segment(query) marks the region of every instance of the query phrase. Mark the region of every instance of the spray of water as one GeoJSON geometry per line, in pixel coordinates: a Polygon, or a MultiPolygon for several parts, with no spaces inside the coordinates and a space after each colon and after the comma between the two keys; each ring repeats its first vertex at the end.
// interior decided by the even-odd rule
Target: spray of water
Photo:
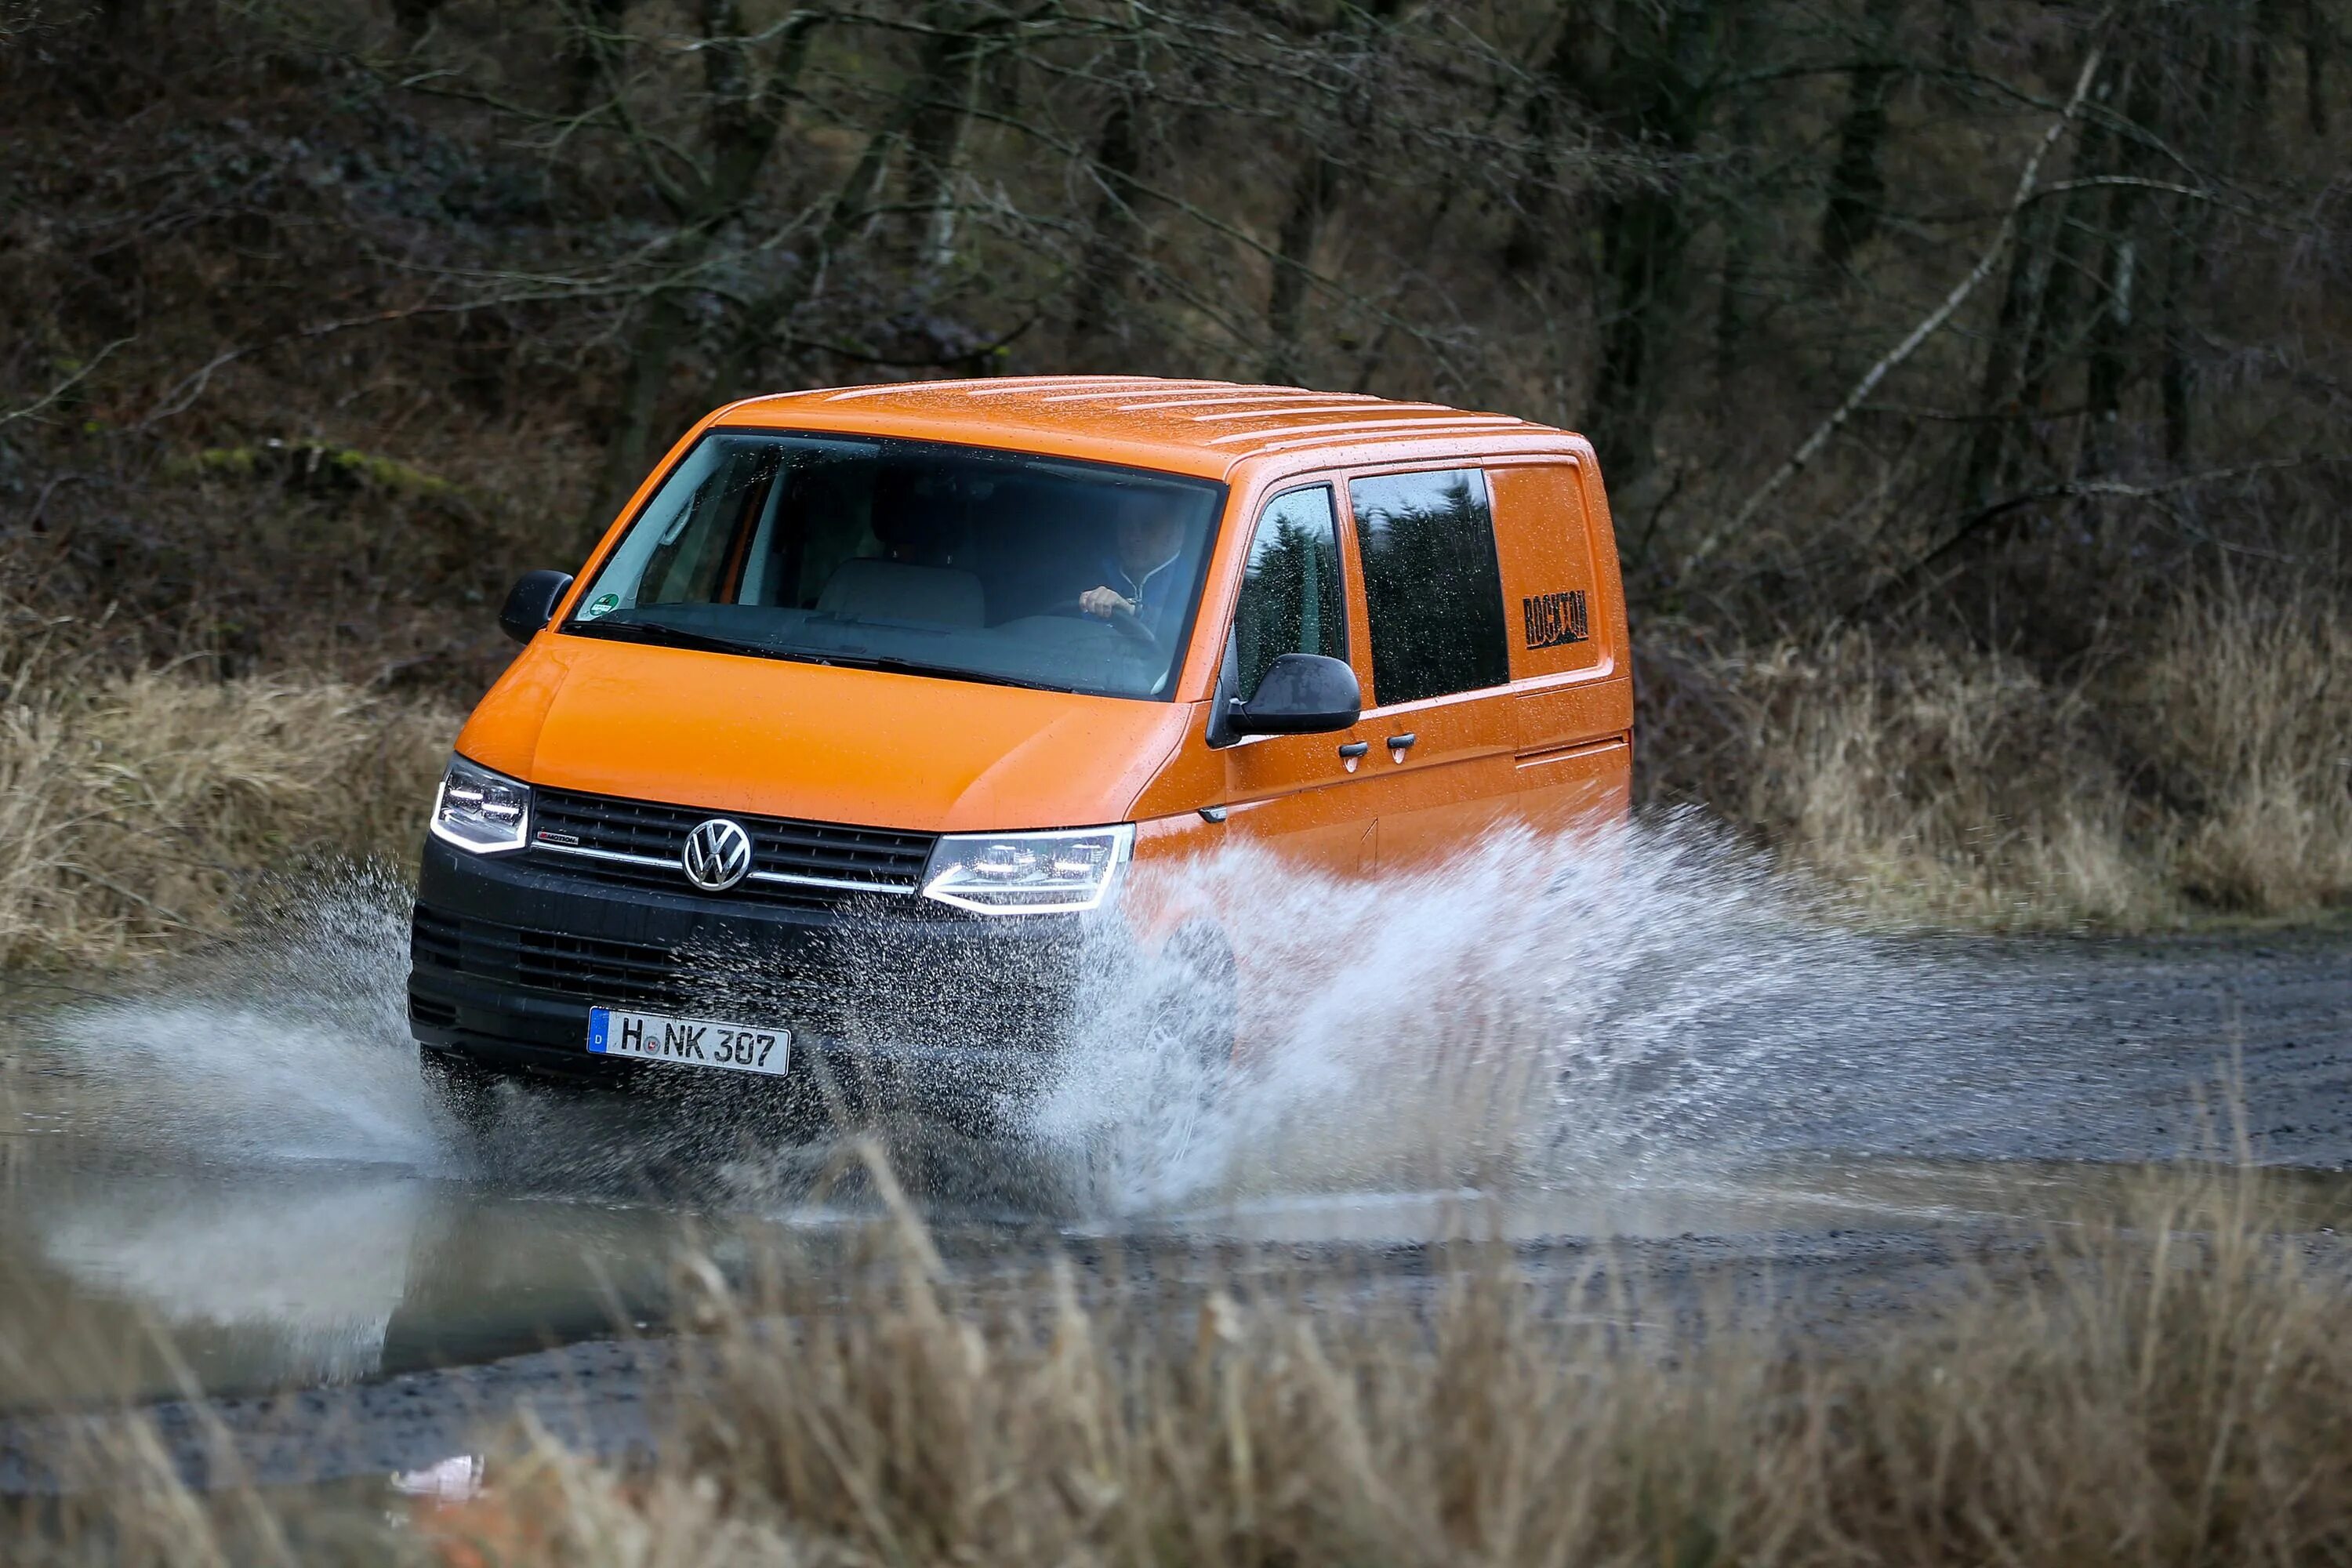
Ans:
{"type": "MultiPolygon", "coordinates": [[[[1924,1116],[1948,1127],[2014,1119],[2018,1105],[1969,1067],[1977,1004],[1968,975],[1920,951],[1856,935],[1818,917],[1759,862],[1692,819],[1559,840],[1504,832],[1444,868],[1370,883],[1330,880],[1243,848],[1167,873],[1175,906],[1213,914],[1229,970],[1182,943],[1139,948],[1118,921],[1102,921],[1040,982],[1076,1000],[1076,1021],[1043,1078],[1002,1096],[999,1140],[966,1156],[992,1170],[1043,1173],[1055,1207],[1110,1222],[1297,1193],[1631,1185],[1705,1173],[1780,1150],[1868,1146],[1878,1129],[1924,1116]],[[1235,1066],[1197,1047],[1239,1037],[1235,1066]]],[[[311,893],[261,939],[152,994],[54,1014],[39,1032],[112,1141],[165,1160],[264,1163],[335,1160],[458,1175],[485,1169],[421,1086],[404,1018],[405,898],[392,879],[363,877],[311,893]]],[[[649,1163],[726,1169],[754,1202],[789,1201],[836,1165],[819,1147],[754,1121],[615,1114],[613,1096],[520,1095],[501,1128],[505,1178],[639,1187],[649,1163]]],[[[895,974],[889,943],[865,948],[862,982],[956,1008],[953,976],[895,974]]],[[[971,1030],[1014,1029],[999,988],[973,1000],[971,1030]]],[[[732,980],[751,995],[778,979],[739,959],[732,980]]]]}
{"type": "Polygon", "coordinates": [[[1034,1135],[1087,1161],[1094,1200],[1116,1213],[1145,1213],[1209,1198],[1369,1187],[1622,1186],[1715,1172],[1825,1125],[1825,1099],[1865,1118],[1893,1085],[1865,1064],[1887,1054],[1890,1025],[1920,1042],[1950,1036],[1952,979],[1928,957],[1832,926],[1802,906],[1787,881],[1695,819],[1591,837],[1499,833],[1443,868],[1370,884],[1305,876],[1256,850],[1240,849],[1184,869],[1174,902],[1214,911],[1237,956],[1239,1066],[1230,1072],[1171,1045],[1210,1024],[1166,1005],[1186,959],[1097,957],[1074,1049],[1030,1118],[1034,1135]]]}
{"type": "Polygon", "coordinates": [[[405,1018],[407,896],[395,877],[373,868],[291,889],[246,942],[181,969],[143,993],[68,1007],[32,1021],[30,1031],[42,1065],[70,1080],[73,1131],[155,1161],[240,1165],[322,1162],[437,1169],[446,1165],[443,1131],[421,1088],[405,1018]]]}

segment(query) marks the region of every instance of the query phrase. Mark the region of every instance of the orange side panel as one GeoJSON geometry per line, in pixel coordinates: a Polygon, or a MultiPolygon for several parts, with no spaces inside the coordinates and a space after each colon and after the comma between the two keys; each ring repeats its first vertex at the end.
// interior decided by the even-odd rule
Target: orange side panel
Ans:
{"type": "Polygon", "coordinates": [[[1614,739],[1591,745],[1568,748],[1520,756],[1517,764],[1516,812],[1530,826],[1550,834],[1624,819],[1631,804],[1631,745],[1622,739],[1614,739]]]}
{"type": "MultiPolygon", "coordinates": [[[[1205,745],[1207,703],[1202,702],[1168,765],[1143,791],[1135,804],[1139,818],[1209,807],[1222,809],[1226,819],[1204,836],[1187,832],[1179,842],[1186,848],[1249,840],[1299,865],[1334,875],[1352,876],[1370,868],[1375,805],[1358,773],[1339,756],[1339,747],[1370,733],[1365,726],[1328,735],[1258,737],[1214,752],[1205,745]]],[[[1249,543],[1265,504],[1276,493],[1328,482],[1343,520],[1340,532],[1350,662],[1369,687],[1370,646],[1352,531],[1344,522],[1345,489],[1336,476],[1276,469],[1257,484],[1236,487],[1220,542],[1220,562],[1205,596],[1195,639],[1193,674],[1205,689],[1221,659],[1249,543]]]]}
{"type": "Polygon", "coordinates": [[[1631,677],[1621,673],[1598,680],[1559,679],[1520,689],[1516,699],[1517,747],[1522,756],[1623,736],[1631,730],[1634,717],[1631,677]]]}
{"type": "Polygon", "coordinates": [[[1538,465],[1494,467],[1487,471],[1496,524],[1497,546],[1511,645],[1511,671],[1515,680],[1589,669],[1612,662],[1609,627],[1622,616],[1602,594],[1586,522],[1580,464],[1562,461],[1538,465]]]}

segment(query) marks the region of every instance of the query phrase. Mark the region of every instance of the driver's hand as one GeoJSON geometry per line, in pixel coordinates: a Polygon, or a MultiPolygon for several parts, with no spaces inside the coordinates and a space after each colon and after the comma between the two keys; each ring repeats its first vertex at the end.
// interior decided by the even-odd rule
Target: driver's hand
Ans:
{"type": "Polygon", "coordinates": [[[1079,597],[1079,606],[1086,615],[1105,620],[1120,611],[1133,613],[1135,607],[1129,600],[1106,585],[1086,591],[1079,597]]]}

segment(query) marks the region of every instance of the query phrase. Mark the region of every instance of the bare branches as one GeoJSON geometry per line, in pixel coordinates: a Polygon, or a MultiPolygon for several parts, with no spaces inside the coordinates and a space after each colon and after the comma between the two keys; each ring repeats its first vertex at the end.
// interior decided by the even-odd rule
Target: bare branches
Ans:
{"type": "MultiPolygon", "coordinates": [[[[440,150],[332,168],[272,130],[239,131],[236,177],[214,151],[173,156],[181,198],[136,183],[69,247],[126,266],[126,210],[144,245],[194,246],[235,228],[240,258],[338,251],[331,291],[250,265],[257,310],[142,372],[157,425],[205,404],[237,365],[239,396],[315,356],[259,356],[403,321],[499,311],[450,342],[513,341],[576,391],[536,405],[598,448],[574,468],[634,483],[656,437],[712,402],[775,384],[853,379],[859,368],[1048,371],[1104,363],[1196,375],[1263,376],[1503,408],[1591,432],[1627,514],[1655,537],[1639,588],[1678,593],[1714,563],[1730,595],[1775,571],[1843,575],[1833,602],[1927,546],[1916,521],[2094,477],[2127,484],[2192,468],[2198,436],[2259,429],[2285,446],[2342,406],[2342,366],[2219,301],[2262,292],[2230,253],[2260,247],[2282,268],[2325,267],[2326,179],[2273,180],[2242,107],[2250,20],[2216,0],[2156,10],[2063,6],[2054,24],[2094,34],[2049,78],[2042,55],[1951,48],[1953,16],[2007,26],[1985,0],[1922,12],[1880,0],[1666,0],[1609,17],[1564,0],[1440,7],[1419,0],[563,0],[456,15],[393,54],[374,11],[249,24],[353,68],[369,112],[430,122],[440,150]],[[2248,380],[2275,396],[2262,423],[2214,416],[2248,380]],[[1923,375],[1975,363],[1930,395],[1923,375]]],[[[2273,138],[2298,132],[2294,26],[2273,16],[2273,138]]],[[[391,382],[437,352],[425,333],[400,333],[396,349],[336,343],[391,382]]],[[[2294,330],[2333,342],[2314,314],[2294,330]]]]}
{"type": "Polygon", "coordinates": [[[14,409],[0,409],[0,428],[16,422],[35,418],[47,409],[52,406],[96,371],[106,359],[133,340],[126,336],[107,344],[89,359],[75,367],[66,377],[28,404],[14,409]]]}
{"type": "Polygon", "coordinates": [[[230,365],[270,349],[366,328],[389,325],[424,318],[466,314],[517,304],[608,297],[616,290],[533,288],[453,301],[426,302],[331,320],[222,351],[172,385],[133,428],[144,430],[187,410],[205,394],[215,374],[230,365]]]}
{"type": "MultiPolygon", "coordinates": [[[[2090,93],[2104,56],[2104,44],[2095,42],[2087,52],[2068,102],[2045,131],[2022,168],[2011,204],[1992,241],[1942,301],[1860,378],[1839,406],[1813,430],[1780,468],[1752,492],[1733,517],[1704,535],[1684,561],[1685,574],[1707,558],[1724,539],[1743,530],[1766,500],[1805,468],[1893,370],[1900,366],[1956,313],[1991,272],[2015,237],[2019,215],[2033,194],[2044,159],[2075,121],[2090,93]]],[[[2091,34],[2095,38],[2105,32],[2106,15],[2091,34]]]]}
{"type": "Polygon", "coordinates": [[[1916,591],[1926,575],[1995,523],[2038,506],[2068,500],[2155,501],[2233,481],[2298,469],[2341,466],[2352,462],[2352,453],[2307,453],[2215,468],[2150,483],[2108,479],[2077,479],[2038,487],[1982,506],[1961,518],[1937,542],[1894,574],[1869,597],[1885,605],[1916,591]]]}

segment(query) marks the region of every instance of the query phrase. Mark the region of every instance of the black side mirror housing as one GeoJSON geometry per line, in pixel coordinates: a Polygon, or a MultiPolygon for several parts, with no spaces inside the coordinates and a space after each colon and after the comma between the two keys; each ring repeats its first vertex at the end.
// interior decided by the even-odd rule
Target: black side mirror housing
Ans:
{"type": "Polygon", "coordinates": [[[527,572],[511,588],[499,616],[499,626],[515,642],[525,644],[548,625],[558,602],[573,581],[572,574],[550,569],[527,572]]]}
{"type": "Polygon", "coordinates": [[[1236,736],[1251,734],[1305,734],[1345,730],[1357,722],[1361,713],[1361,688],[1352,668],[1344,661],[1318,654],[1287,653],[1278,656],[1267,668],[1249,702],[1228,699],[1226,728],[1236,736]]]}

